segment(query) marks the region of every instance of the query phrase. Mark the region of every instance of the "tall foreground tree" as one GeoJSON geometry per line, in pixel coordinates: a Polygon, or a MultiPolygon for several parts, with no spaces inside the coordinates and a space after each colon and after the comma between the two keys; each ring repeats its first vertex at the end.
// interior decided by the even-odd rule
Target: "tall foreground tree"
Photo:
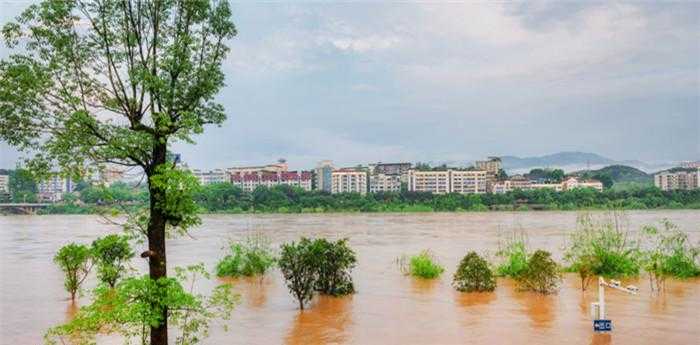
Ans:
{"type": "MultiPolygon", "coordinates": [[[[0,138],[31,155],[26,164],[40,175],[58,167],[65,174],[84,176],[108,164],[141,168],[147,177],[150,200],[148,215],[143,221],[142,231],[148,241],[148,249],[141,256],[148,259],[150,279],[157,280],[166,276],[166,234],[171,231],[183,231],[199,222],[190,193],[191,180],[166,159],[169,145],[176,141],[192,142],[192,135],[201,133],[206,124],[221,124],[225,119],[224,108],[213,100],[225,81],[220,65],[228,52],[227,41],[237,34],[227,1],[188,0],[46,0],[28,8],[14,22],[6,24],[2,31],[6,43],[16,53],[0,63],[0,138]]],[[[150,329],[151,345],[167,344],[167,308],[163,308],[161,321],[150,329]]]]}

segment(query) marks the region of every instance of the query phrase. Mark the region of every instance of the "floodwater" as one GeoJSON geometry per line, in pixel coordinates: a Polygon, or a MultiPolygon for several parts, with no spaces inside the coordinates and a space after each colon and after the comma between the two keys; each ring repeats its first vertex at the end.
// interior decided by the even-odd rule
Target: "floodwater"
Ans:
{"type": "MultiPolygon", "coordinates": [[[[277,245],[303,236],[348,237],[358,256],[358,265],[352,274],[358,293],[342,298],[316,297],[306,311],[297,311],[297,303],[287,291],[279,273],[275,271],[264,278],[230,280],[242,298],[225,332],[218,321],[213,324],[206,344],[635,344],[700,344],[700,280],[668,281],[666,293],[651,295],[647,280],[630,281],[641,289],[638,295],[629,295],[616,291],[606,291],[608,317],[613,320],[613,333],[594,336],[588,308],[597,297],[594,288],[585,293],[580,292],[578,279],[572,275],[566,276],[559,294],[544,296],[518,291],[511,280],[499,279],[496,292],[471,294],[457,292],[450,287],[452,273],[461,258],[469,249],[493,255],[500,238],[513,231],[527,232],[530,247],[549,250],[559,259],[568,234],[575,226],[576,212],[494,212],[490,213],[354,214],[314,215],[205,215],[201,228],[192,232],[193,238],[174,239],[169,244],[169,266],[202,263],[213,270],[216,261],[223,256],[227,239],[239,239],[251,233],[265,233],[277,245]],[[439,280],[427,281],[403,276],[393,262],[398,256],[423,250],[431,249],[447,269],[439,280]]],[[[0,219],[0,344],[40,344],[46,328],[69,319],[76,309],[63,289],[61,274],[52,262],[52,256],[60,246],[70,241],[89,243],[96,237],[119,230],[94,216],[7,216],[0,219]]],[[[627,213],[631,231],[666,217],[688,232],[694,244],[700,240],[700,211],[641,211],[627,213]]],[[[202,285],[202,292],[225,280],[215,279],[202,285]]],[[[136,268],[143,269],[144,263],[137,257],[136,268]]],[[[77,305],[88,303],[88,298],[83,296],[77,305]]],[[[99,343],[116,343],[108,337],[99,343]]],[[[94,286],[95,281],[88,281],[87,288],[94,286]]]]}

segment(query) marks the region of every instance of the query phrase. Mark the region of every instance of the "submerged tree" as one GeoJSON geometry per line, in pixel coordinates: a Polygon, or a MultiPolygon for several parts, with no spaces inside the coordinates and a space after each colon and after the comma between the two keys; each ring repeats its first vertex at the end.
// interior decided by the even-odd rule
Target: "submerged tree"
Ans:
{"type": "Polygon", "coordinates": [[[76,293],[79,291],[80,287],[87,277],[93,265],[90,248],[81,244],[71,243],[62,247],[54,257],[54,261],[65,274],[64,285],[66,289],[71,295],[71,299],[75,300],[76,293]]]}
{"type": "MultiPolygon", "coordinates": [[[[26,163],[37,175],[44,175],[56,168],[72,176],[85,175],[112,164],[141,168],[147,177],[150,203],[141,231],[148,241],[148,250],[140,255],[149,260],[149,278],[157,281],[166,277],[166,228],[184,231],[199,222],[191,193],[197,183],[167,159],[168,146],[177,141],[191,142],[192,135],[201,133],[205,124],[221,124],[225,118],[223,107],[212,100],[223,85],[222,62],[228,51],[227,40],[237,34],[227,1],[139,0],[110,1],[94,0],[46,0],[28,7],[14,22],[4,25],[2,32],[8,46],[17,50],[0,64],[0,138],[23,151],[35,154],[26,163]]],[[[150,344],[167,344],[167,306],[155,306],[162,317],[150,325],[150,344]]]]}
{"type": "Polygon", "coordinates": [[[134,255],[128,242],[128,237],[111,234],[92,242],[92,254],[97,267],[98,279],[113,289],[116,285],[117,281],[123,276],[126,270],[126,264],[134,255]]]}
{"type": "Polygon", "coordinates": [[[278,265],[286,282],[288,288],[298,301],[300,310],[303,310],[305,303],[311,300],[313,296],[314,290],[318,277],[318,267],[321,261],[322,248],[318,244],[318,243],[307,238],[302,238],[298,243],[294,242],[282,245],[278,265]]]}
{"type": "Polygon", "coordinates": [[[472,292],[493,291],[496,287],[496,282],[495,277],[491,270],[487,261],[481,257],[476,252],[471,251],[461,261],[453,277],[453,285],[457,290],[465,292],[472,292]]]}

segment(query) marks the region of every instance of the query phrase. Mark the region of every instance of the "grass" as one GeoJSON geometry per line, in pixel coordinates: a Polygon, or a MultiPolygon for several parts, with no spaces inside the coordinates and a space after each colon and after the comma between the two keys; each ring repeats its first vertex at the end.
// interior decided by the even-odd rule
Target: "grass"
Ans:
{"type": "Polygon", "coordinates": [[[254,235],[246,238],[244,242],[232,243],[229,246],[231,253],[220,260],[216,267],[216,272],[217,276],[228,276],[233,277],[262,275],[275,264],[276,260],[270,245],[270,240],[261,235],[254,235]]]}
{"type": "Polygon", "coordinates": [[[509,238],[499,244],[500,248],[496,254],[502,260],[496,269],[496,273],[498,276],[515,278],[521,274],[527,268],[528,262],[528,252],[526,243],[527,239],[524,233],[519,234],[514,232],[509,238]]]}
{"type": "Polygon", "coordinates": [[[400,268],[403,273],[415,277],[426,279],[433,279],[439,277],[444,271],[444,267],[440,264],[432,253],[428,250],[424,250],[418,254],[409,257],[405,255],[398,259],[397,262],[400,268]]]}

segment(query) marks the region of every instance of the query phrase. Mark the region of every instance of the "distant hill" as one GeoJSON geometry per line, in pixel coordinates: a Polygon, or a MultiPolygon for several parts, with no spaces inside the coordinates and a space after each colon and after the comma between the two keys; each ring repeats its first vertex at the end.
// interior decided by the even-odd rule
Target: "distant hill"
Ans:
{"type": "Polygon", "coordinates": [[[587,171],[578,171],[571,174],[582,175],[586,173],[592,176],[603,174],[609,175],[615,183],[626,182],[653,183],[653,175],[645,173],[645,172],[633,167],[622,165],[611,165],[600,169],[587,171]]]}
{"type": "Polygon", "coordinates": [[[533,157],[502,156],[501,158],[504,169],[508,170],[512,170],[536,168],[545,168],[549,167],[554,168],[559,168],[567,166],[592,165],[608,165],[616,163],[616,161],[593,153],[575,152],[560,152],[548,155],[533,157]]]}
{"type": "Polygon", "coordinates": [[[509,174],[520,173],[525,173],[534,168],[557,168],[569,172],[587,169],[600,169],[609,166],[625,166],[634,168],[643,172],[648,172],[661,170],[673,166],[670,164],[650,164],[643,162],[634,160],[624,161],[619,161],[593,153],[579,152],[561,152],[542,156],[530,157],[501,156],[503,167],[509,174]]]}

